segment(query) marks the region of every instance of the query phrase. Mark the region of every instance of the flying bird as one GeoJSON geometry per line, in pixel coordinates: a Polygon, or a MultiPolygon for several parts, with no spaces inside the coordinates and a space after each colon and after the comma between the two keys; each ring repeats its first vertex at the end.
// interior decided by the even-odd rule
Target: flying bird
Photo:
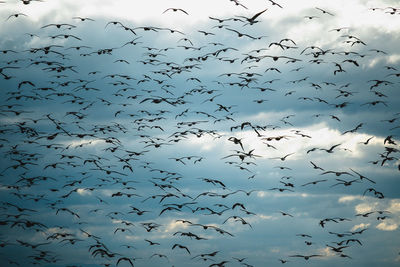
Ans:
{"type": "Polygon", "coordinates": [[[186,11],[180,8],[170,8],[166,9],[163,13],[163,14],[167,12],[168,11],[173,10],[171,11],[175,12],[179,11],[187,15],[189,15],[186,11]]]}
{"type": "Polygon", "coordinates": [[[27,17],[27,15],[23,13],[16,13],[14,14],[13,14],[9,16],[8,17],[6,20],[7,21],[11,18],[13,18],[11,17],[17,18],[21,16],[23,16],[27,17]]]}

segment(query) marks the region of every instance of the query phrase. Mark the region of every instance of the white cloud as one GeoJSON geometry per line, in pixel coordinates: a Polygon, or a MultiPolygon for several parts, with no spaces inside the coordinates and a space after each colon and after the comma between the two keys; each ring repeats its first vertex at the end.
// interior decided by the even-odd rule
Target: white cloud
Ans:
{"type": "MultiPolygon", "coordinates": [[[[179,230],[188,228],[188,223],[184,223],[180,221],[175,220],[171,220],[165,227],[164,233],[174,232],[179,231],[179,230]]],[[[194,221],[191,222],[194,223],[194,221]]]]}
{"type": "MultiPolygon", "coordinates": [[[[400,200],[398,199],[385,200],[380,202],[374,201],[370,198],[362,198],[363,202],[355,206],[356,213],[361,214],[369,212],[384,211],[383,215],[376,213],[374,217],[373,215],[369,216],[371,219],[370,223],[363,223],[353,226],[352,231],[359,229],[363,229],[368,227],[372,224],[378,229],[384,231],[393,231],[397,230],[400,224],[400,200]],[[384,216],[384,215],[388,217],[382,221],[377,221],[375,216],[384,216]]],[[[352,201],[350,196],[348,197],[346,196],[342,198],[342,202],[347,200],[352,201]]]]}
{"type": "Polygon", "coordinates": [[[400,255],[399,255],[395,258],[395,262],[400,262],[400,255]]]}
{"type": "Polygon", "coordinates": [[[357,231],[359,229],[365,229],[369,227],[370,225],[370,223],[366,224],[364,223],[360,223],[362,224],[354,225],[351,229],[351,231],[357,231]]]}
{"type": "Polygon", "coordinates": [[[392,55],[388,56],[387,61],[389,64],[397,64],[400,60],[400,54],[391,54],[392,55]]]}
{"type": "Polygon", "coordinates": [[[269,215],[260,214],[256,215],[263,220],[274,220],[278,219],[278,217],[269,215]]]}
{"type": "MultiPolygon", "coordinates": [[[[206,151],[218,148],[218,151],[229,151],[240,148],[239,146],[227,141],[227,137],[232,136],[241,139],[246,151],[250,147],[255,149],[255,154],[262,156],[262,158],[267,159],[275,157],[282,157],[290,153],[295,153],[286,158],[285,162],[295,161],[302,158],[306,155],[306,151],[314,147],[321,148],[328,148],[333,145],[337,144],[341,144],[332,156],[339,160],[345,158],[361,158],[365,156],[365,152],[364,147],[359,144],[373,136],[362,133],[349,133],[344,135],[336,129],[332,128],[325,123],[319,123],[310,125],[306,127],[299,127],[287,129],[277,129],[273,131],[267,130],[264,134],[266,137],[287,136],[283,146],[281,141],[271,141],[268,143],[278,148],[277,150],[268,148],[260,138],[254,138],[255,134],[253,130],[243,131],[239,133],[231,132],[220,132],[221,138],[223,142],[217,142],[211,137],[206,136],[201,138],[191,137],[187,144],[191,145],[200,146],[199,150],[206,151]],[[304,134],[311,136],[311,138],[304,138],[298,135],[294,134],[293,129],[299,130],[304,134]],[[350,152],[345,150],[344,149],[350,150],[350,152]]],[[[269,113],[260,113],[252,117],[242,118],[246,121],[253,121],[257,124],[257,121],[268,121],[268,118],[278,116],[275,112],[269,113]]],[[[375,135],[371,140],[369,146],[383,146],[383,142],[384,138],[375,135]]],[[[283,161],[276,160],[277,165],[283,161]]],[[[323,153],[325,152],[316,151],[315,153],[323,153]]]]}
{"type": "Polygon", "coordinates": [[[357,214],[367,213],[368,212],[375,211],[377,208],[379,204],[378,202],[373,202],[371,203],[362,203],[355,206],[355,210],[357,214]]]}
{"type": "Polygon", "coordinates": [[[398,224],[393,222],[392,220],[387,219],[383,222],[382,222],[375,227],[378,229],[384,231],[393,231],[397,229],[399,225],[398,224]]]}
{"type": "Polygon", "coordinates": [[[94,146],[104,144],[104,140],[102,140],[91,138],[92,139],[87,138],[89,139],[75,139],[62,142],[59,142],[67,147],[71,147],[73,148],[87,146],[94,146]]]}
{"type": "Polygon", "coordinates": [[[213,137],[209,136],[203,136],[200,138],[199,138],[195,136],[191,136],[187,139],[185,139],[185,144],[187,144],[190,146],[196,146],[201,151],[210,151],[216,148],[218,144],[214,139],[213,137]]]}
{"type": "Polygon", "coordinates": [[[360,200],[364,198],[362,196],[354,195],[345,195],[347,196],[343,196],[338,199],[338,203],[345,203],[352,202],[356,200],[360,200]]]}
{"type": "Polygon", "coordinates": [[[92,192],[88,191],[90,190],[86,190],[83,188],[78,188],[77,191],[78,194],[82,196],[88,195],[92,195],[92,192]]]}
{"type": "Polygon", "coordinates": [[[281,252],[279,248],[271,248],[270,251],[272,253],[280,253],[281,252]]]}
{"type": "Polygon", "coordinates": [[[387,210],[393,213],[396,213],[400,215],[400,199],[392,199],[391,201],[390,199],[389,208],[388,206],[387,210]]]}
{"type": "Polygon", "coordinates": [[[264,191],[258,191],[257,193],[257,197],[261,198],[270,197],[298,197],[303,195],[300,193],[288,192],[290,193],[282,192],[264,191]]]}
{"type": "Polygon", "coordinates": [[[333,257],[337,256],[336,253],[335,253],[328,247],[324,247],[326,248],[322,248],[318,250],[319,252],[319,254],[323,255],[325,257],[333,257]]]}

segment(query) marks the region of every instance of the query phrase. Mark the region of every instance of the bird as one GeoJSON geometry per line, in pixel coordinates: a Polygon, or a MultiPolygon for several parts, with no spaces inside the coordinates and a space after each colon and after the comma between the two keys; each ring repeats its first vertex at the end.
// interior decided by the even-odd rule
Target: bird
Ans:
{"type": "Polygon", "coordinates": [[[268,10],[267,8],[257,13],[251,17],[250,18],[243,16],[238,16],[236,17],[243,18],[247,21],[249,25],[251,25],[257,22],[256,19],[262,14],[268,10]]]}
{"type": "Polygon", "coordinates": [[[354,128],[350,130],[348,130],[342,133],[342,135],[349,133],[353,133],[357,131],[361,128],[362,128],[363,124],[364,123],[361,123],[359,124],[354,128]]]}
{"type": "Polygon", "coordinates": [[[150,246],[156,245],[160,245],[160,243],[151,241],[152,240],[145,239],[145,241],[149,243],[150,246]]]}
{"type": "Polygon", "coordinates": [[[116,265],[118,266],[120,262],[125,261],[127,262],[133,267],[134,265],[131,258],[126,257],[122,257],[120,258],[119,258],[116,265]]]}
{"type": "Polygon", "coordinates": [[[343,184],[345,186],[349,186],[353,184],[351,183],[358,182],[358,179],[354,179],[354,180],[347,181],[340,179],[335,179],[339,182],[337,183],[332,185],[331,187],[333,187],[337,185],[343,184]]]}
{"type": "Polygon", "coordinates": [[[308,255],[303,255],[297,254],[295,255],[291,255],[288,257],[300,257],[306,259],[304,260],[308,260],[314,257],[322,257],[323,255],[316,254],[308,255]]]}
{"type": "Polygon", "coordinates": [[[331,13],[318,7],[315,7],[316,9],[320,11],[324,14],[327,14],[331,16],[333,16],[335,15],[331,13]]]}
{"type": "Polygon", "coordinates": [[[228,28],[224,28],[229,31],[234,32],[238,35],[239,38],[244,37],[244,36],[254,40],[257,39],[257,38],[248,34],[240,32],[234,29],[228,28]]]}
{"type": "Polygon", "coordinates": [[[189,15],[186,11],[180,8],[167,8],[164,12],[163,10],[163,14],[167,12],[168,11],[173,10],[171,11],[175,12],[179,11],[187,15],[189,15]]]}
{"type": "Polygon", "coordinates": [[[9,15],[7,19],[5,20],[7,21],[11,18],[13,18],[11,17],[17,18],[21,16],[23,16],[27,17],[27,15],[23,13],[14,13],[16,14],[9,15]]]}
{"type": "Polygon", "coordinates": [[[304,237],[311,238],[313,237],[307,234],[296,234],[296,236],[304,237]]]}
{"type": "Polygon", "coordinates": [[[235,137],[230,137],[229,136],[228,141],[231,141],[235,144],[239,144],[243,151],[244,151],[243,145],[241,141],[242,140],[235,137]]]}
{"type": "Polygon", "coordinates": [[[364,197],[366,193],[368,192],[372,192],[375,194],[373,195],[380,199],[383,199],[384,197],[383,193],[378,191],[373,188],[368,188],[364,191],[363,195],[364,197]]]}
{"type": "Polygon", "coordinates": [[[275,5],[280,8],[283,8],[281,5],[276,2],[272,0],[268,0],[274,7],[275,5]]]}
{"type": "Polygon", "coordinates": [[[288,154],[284,155],[286,156],[280,157],[274,157],[269,159],[280,159],[281,161],[285,161],[287,157],[294,154],[295,153],[290,153],[288,154]]]}
{"type": "Polygon", "coordinates": [[[333,153],[333,151],[335,148],[340,146],[342,144],[340,143],[341,144],[336,144],[332,146],[328,149],[322,148],[318,149],[324,151],[328,153],[333,153]]]}
{"type": "Polygon", "coordinates": [[[224,267],[226,263],[230,262],[228,261],[222,261],[218,263],[215,263],[208,266],[211,267],[215,267],[213,266],[220,267],[224,267]]]}
{"type": "Polygon", "coordinates": [[[83,22],[84,21],[88,20],[89,21],[95,21],[95,20],[88,17],[82,17],[76,16],[78,17],[74,17],[71,19],[77,19],[83,22]]]}
{"type": "Polygon", "coordinates": [[[367,140],[363,142],[358,142],[365,145],[368,145],[370,141],[371,140],[375,137],[373,136],[367,139],[367,140]]]}
{"type": "Polygon", "coordinates": [[[349,169],[356,174],[357,175],[358,175],[360,180],[366,179],[367,180],[370,182],[375,184],[376,182],[372,180],[357,172],[351,168],[349,169]]]}
{"type": "Polygon", "coordinates": [[[172,250],[176,248],[176,247],[186,250],[188,254],[191,254],[188,248],[187,247],[180,244],[176,244],[178,243],[174,244],[172,247],[172,250]]]}
{"type": "Polygon", "coordinates": [[[336,175],[337,176],[345,175],[354,176],[354,175],[348,172],[338,171],[326,171],[320,174],[321,175],[329,174],[331,173],[336,175]]]}
{"type": "Polygon", "coordinates": [[[310,182],[306,183],[300,186],[306,186],[311,184],[314,185],[318,183],[328,181],[325,179],[321,179],[323,180],[317,180],[310,182]]]}
{"type": "Polygon", "coordinates": [[[63,27],[70,28],[76,28],[76,26],[71,24],[65,23],[56,24],[50,23],[52,24],[48,24],[41,27],[42,29],[45,28],[53,26],[59,29],[63,27]]]}
{"type": "Polygon", "coordinates": [[[285,212],[279,211],[283,216],[285,216],[294,217],[294,216],[290,214],[285,212]]]}
{"type": "Polygon", "coordinates": [[[311,161],[310,160],[311,165],[312,163],[313,169],[319,169],[323,171],[324,171],[324,169],[318,166],[314,163],[311,161]]]}

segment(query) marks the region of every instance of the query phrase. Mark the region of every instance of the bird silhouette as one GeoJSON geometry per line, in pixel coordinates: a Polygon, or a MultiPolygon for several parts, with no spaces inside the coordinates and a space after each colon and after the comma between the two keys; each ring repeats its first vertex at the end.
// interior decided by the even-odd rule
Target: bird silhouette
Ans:
{"type": "Polygon", "coordinates": [[[9,16],[8,17],[6,20],[7,21],[11,18],[15,17],[13,18],[19,18],[17,17],[23,16],[27,17],[27,15],[23,13],[17,13],[13,14],[9,16]]]}
{"type": "Polygon", "coordinates": [[[163,13],[163,14],[166,13],[166,12],[171,10],[171,11],[175,12],[179,11],[187,15],[189,15],[186,11],[180,8],[170,8],[166,9],[163,13]]]}
{"type": "Polygon", "coordinates": [[[304,260],[308,260],[314,257],[322,257],[323,255],[314,254],[310,255],[301,255],[297,254],[295,255],[291,255],[288,257],[300,257],[306,259],[304,260]]]}

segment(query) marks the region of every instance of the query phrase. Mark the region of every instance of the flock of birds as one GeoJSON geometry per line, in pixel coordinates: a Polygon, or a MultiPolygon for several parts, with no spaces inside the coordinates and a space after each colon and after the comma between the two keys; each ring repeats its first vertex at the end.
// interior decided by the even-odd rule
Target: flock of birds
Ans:
{"type": "MultiPolygon", "coordinates": [[[[2,266],[80,266],[86,264],[113,266],[254,266],[257,259],[224,250],[226,242],[235,247],[242,234],[266,227],[255,219],[259,216],[252,208],[256,197],[266,193],[289,195],[315,187],[322,190],[346,193],[352,187],[354,194],[376,201],[384,201],[386,192],[380,192],[379,177],[371,177],[351,164],[334,168],[319,162],[332,159],[339,153],[352,154],[345,141],[315,147],[313,132],[300,130],[295,121],[296,114],[286,114],[265,124],[248,118],[248,109],[268,109],[274,103],[288,110],[293,106],[317,107],[322,113],[314,114],[309,120],[323,119],[342,130],[341,137],[353,136],[368,127],[368,122],[361,122],[345,129],[346,110],[377,110],[388,117],[378,118],[376,123],[388,133],[384,137],[372,136],[356,143],[361,150],[380,138],[384,141],[374,145],[384,149],[364,165],[397,173],[400,169],[398,155],[400,151],[396,134],[400,127],[400,114],[393,103],[400,70],[394,65],[384,65],[384,77],[372,77],[367,81],[359,81],[364,91],[354,91],[358,82],[343,82],[362,68],[368,58],[389,56],[390,52],[371,47],[357,35],[357,30],[345,27],[326,29],[327,33],[337,36],[337,47],[302,46],[296,40],[283,36],[278,40],[270,40],[258,26],[276,9],[285,9],[284,5],[271,0],[265,1],[265,8],[254,12],[247,8],[245,1],[226,0],[227,6],[244,15],[229,17],[208,17],[209,27],[185,33],[178,29],[153,26],[133,26],[121,21],[107,21],[103,24],[100,18],[74,16],[68,21],[38,25],[23,11],[5,15],[2,25],[17,25],[28,20],[36,30],[17,37],[24,41],[10,48],[2,41],[0,64],[1,105],[0,148],[2,155],[0,173],[1,195],[0,210],[0,261],[2,266]],[[90,37],[98,31],[106,32],[108,40],[118,44],[112,47],[92,47],[97,43],[80,34],[85,30],[90,37]],[[292,162],[299,162],[317,178],[300,181],[292,162]],[[205,150],[190,148],[199,143],[204,145],[223,144],[229,150],[210,153],[205,150]],[[270,171],[285,176],[265,182],[258,168],[271,164],[270,171]],[[285,152],[286,143],[293,140],[308,144],[304,151],[285,152]],[[326,67],[328,80],[322,80],[313,74],[318,65],[326,67]],[[168,46],[162,46],[157,39],[167,40],[168,46]],[[220,158],[209,158],[214,154],[224,153],[220,158]]],[[[319,217],[314,226],[324,232],[324,242],[316,241],[310,233],[299,228],[295,238],[305,244],[290,252],[267,256],[277,263],[288,264],[327,258],[352,260],[350,251],[362,251],[363,234],[368,228],[336,232],[340,224],[350,229],[356,221],[373,219],[380,222],[391,218],[392,212],[378,209],[349,216],[319,217]]],[[[303,20],[328,20],[335,17],[335,12],[317,7],[303,20]]],[[[169,6],[159,15],[166,16],[190,16],[190,10],[169,6]]],[[[400,8],[374,8],[368,12],[380,12],[393,17],[400,15],[400,8]]],[[[296,227],[296,216],[289,211],[275,210],[282,220],[293,219],[291,227],[296,227]]],[[[46,1],[21,1],[25,6],[37,2],[39,9],[46,1]]],[[[0,1],[0,9],[7,5],[7,1],[0,1]]]]}

